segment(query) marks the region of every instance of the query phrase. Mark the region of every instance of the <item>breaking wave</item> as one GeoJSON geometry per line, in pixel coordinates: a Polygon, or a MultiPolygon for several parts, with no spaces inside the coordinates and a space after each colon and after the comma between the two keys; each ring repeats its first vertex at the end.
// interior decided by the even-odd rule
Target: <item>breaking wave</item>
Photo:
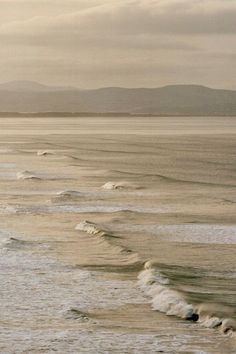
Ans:
{"type": "Polygon", "coordinates": [[[138,276],[138,285],[147,296],[151,298],[151,303],[154,310],[162,312],[169,316],[176,316],[180,318],[196,322],[205,327],[210,328],[219,328],[221,332],[235,337],[236,329],[236,323],[235,319],[231,318],[232,310],[226,306],[215,304],[196,304],[189,303],[185,296],[181,292],[176,290],[171,287],[170,279],[163,275],[150,260],[144,264],[144,269],[138,276]]]}
{"type": "Polygon", "coordinates": [[[68,201],[71,200],[71,201],[76,200],[79,198],[84,197],[84,193],[78,192],[80,191],[70,190],[66,190],[57,193],[56,196],[52,197],[51,200],[52,203],[68,201]]]}
{"type": "Polygon", "coordinates": [[[76,307],[71,307],[66,313],[65,317],[67,318],[65,319],[71,319],[76,320],[80,322],[86,322],[90,321],[90,318],[87,312],[82,311],[76,307]]]}
{"type": "Polygon", "coordinates": [[[42,156],[47,157],[45,156],[52,155],[56,154],[52,151],[48,150],[40,150],[37,152],[37,156],[40,156],[38,157],[42,156]]]}
{"type": "Polygon", "coordinates": [[[81,192],[73,190],[64,190],[66,191],[58,192],[57,194],[58,196],[75,197],[79,197],[83,194],[81,192]]]}
{"type": "Polygon", "coordinates": [[[129,258],[128,261],[135,262],[135,263],[139,261],[138,255],[130,250],[124,247],[119,245],[114,242],[115,239],[119,238],[119,237],[104,229],[98,225],[92,222],[86,220],[76,225],[75,230],[80,231],[97,238],[103,242],[105,246],[107,246],[114,252],[121,255],[125,256],[129,258]]]}
{"type": "Polygon", "coordinates": [[[25,180],[29,179],[40,180],[41,178],[36,175],[32,172],[26,170],[24,171],[18,172],[17,175],[17,179],[20,180],[25,180]]]}
{"type": "Polygon", "coordinates": [[[85,220],[85,221],[82,222],[76,225],[75,230],[82,231],[83,231],[89,234],[93,235],[106,236],[107,234],[104,230],[100,229],[97,225],[91,222],[85,220]]]}
{"type": "Polygon", "coordinates": [[[112,182],[110,181],[106,183],[102,186],[103,189],[108,190],[127,189],[139,189],[140,187],[132,183],[123,181],[117,182],[112,182]]]}
{"type": "Polygon", "coordinates": [[[2,245],[4,248],[11,249],[17,249],[28,248],[32,249],[32,246],[35,246],[36,244],[35,242],[23,240],[24,239],[20,239],[13,237],[9,237],[2,241],[2,245]]]}

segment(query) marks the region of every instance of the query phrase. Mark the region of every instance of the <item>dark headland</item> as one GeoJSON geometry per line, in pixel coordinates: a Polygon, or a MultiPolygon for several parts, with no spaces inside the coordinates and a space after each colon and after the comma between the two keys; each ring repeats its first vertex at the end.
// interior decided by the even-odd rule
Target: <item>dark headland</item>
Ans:
{"type": "Polygon", "coordinates": [[[34,82],[26,81],[15,81],[2,84],[0,84],[0,116],[38,116],[42,117],[59,116],[111,116],[169,116],[236,116],[236,91],[232,90],[214,89],[203,86],[195,85],[173,85],[157,88],[129,88],[111,87],[85,90],[72,87],[58,87],[48,86],[34,82]]]}

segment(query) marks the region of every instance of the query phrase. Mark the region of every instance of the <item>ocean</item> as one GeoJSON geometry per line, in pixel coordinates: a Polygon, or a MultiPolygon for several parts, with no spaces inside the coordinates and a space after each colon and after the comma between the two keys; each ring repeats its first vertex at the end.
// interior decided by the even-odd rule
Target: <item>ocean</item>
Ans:
{"type": "Polygon", "coordinates": [[[27,353],[133,353],[236,354],[236,117],[127,117],[19,118],[0,118],[0,245],[1,317],[0,354],[27,353]]]}

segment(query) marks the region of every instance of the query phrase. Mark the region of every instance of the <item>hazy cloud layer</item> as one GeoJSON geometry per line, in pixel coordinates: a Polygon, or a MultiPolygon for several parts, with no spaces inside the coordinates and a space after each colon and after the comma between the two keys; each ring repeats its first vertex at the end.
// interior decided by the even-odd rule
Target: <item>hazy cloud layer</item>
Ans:
{"type": "Polygon", "coordinates": [[[108,1],[96,0],[0,0],[0,56],[1,72],[0,81],[17,79],[38,80],[48,83],[76,85],[80,87],[118,86],[157,86],[174,83],[198,83],[217,87],[236,88],[236,69],[234,64],[236,52],[236,0],[112,0],[108,1]]]}

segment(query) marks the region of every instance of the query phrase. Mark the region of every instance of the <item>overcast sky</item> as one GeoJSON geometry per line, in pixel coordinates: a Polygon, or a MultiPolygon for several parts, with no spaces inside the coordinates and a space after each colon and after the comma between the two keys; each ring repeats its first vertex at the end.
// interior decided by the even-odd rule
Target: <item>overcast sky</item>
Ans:
{"type": "Polygon", "coordinates": [[[156,87],[171,84],[183,84],[190,83],[201,84],[213,87],[236,89],[236,0],[0,0],[0,82],[15,80],[33,80],[48,84],[65,85],[73,85],[83,88],[110,86],[139,87],[156,87]]]}

